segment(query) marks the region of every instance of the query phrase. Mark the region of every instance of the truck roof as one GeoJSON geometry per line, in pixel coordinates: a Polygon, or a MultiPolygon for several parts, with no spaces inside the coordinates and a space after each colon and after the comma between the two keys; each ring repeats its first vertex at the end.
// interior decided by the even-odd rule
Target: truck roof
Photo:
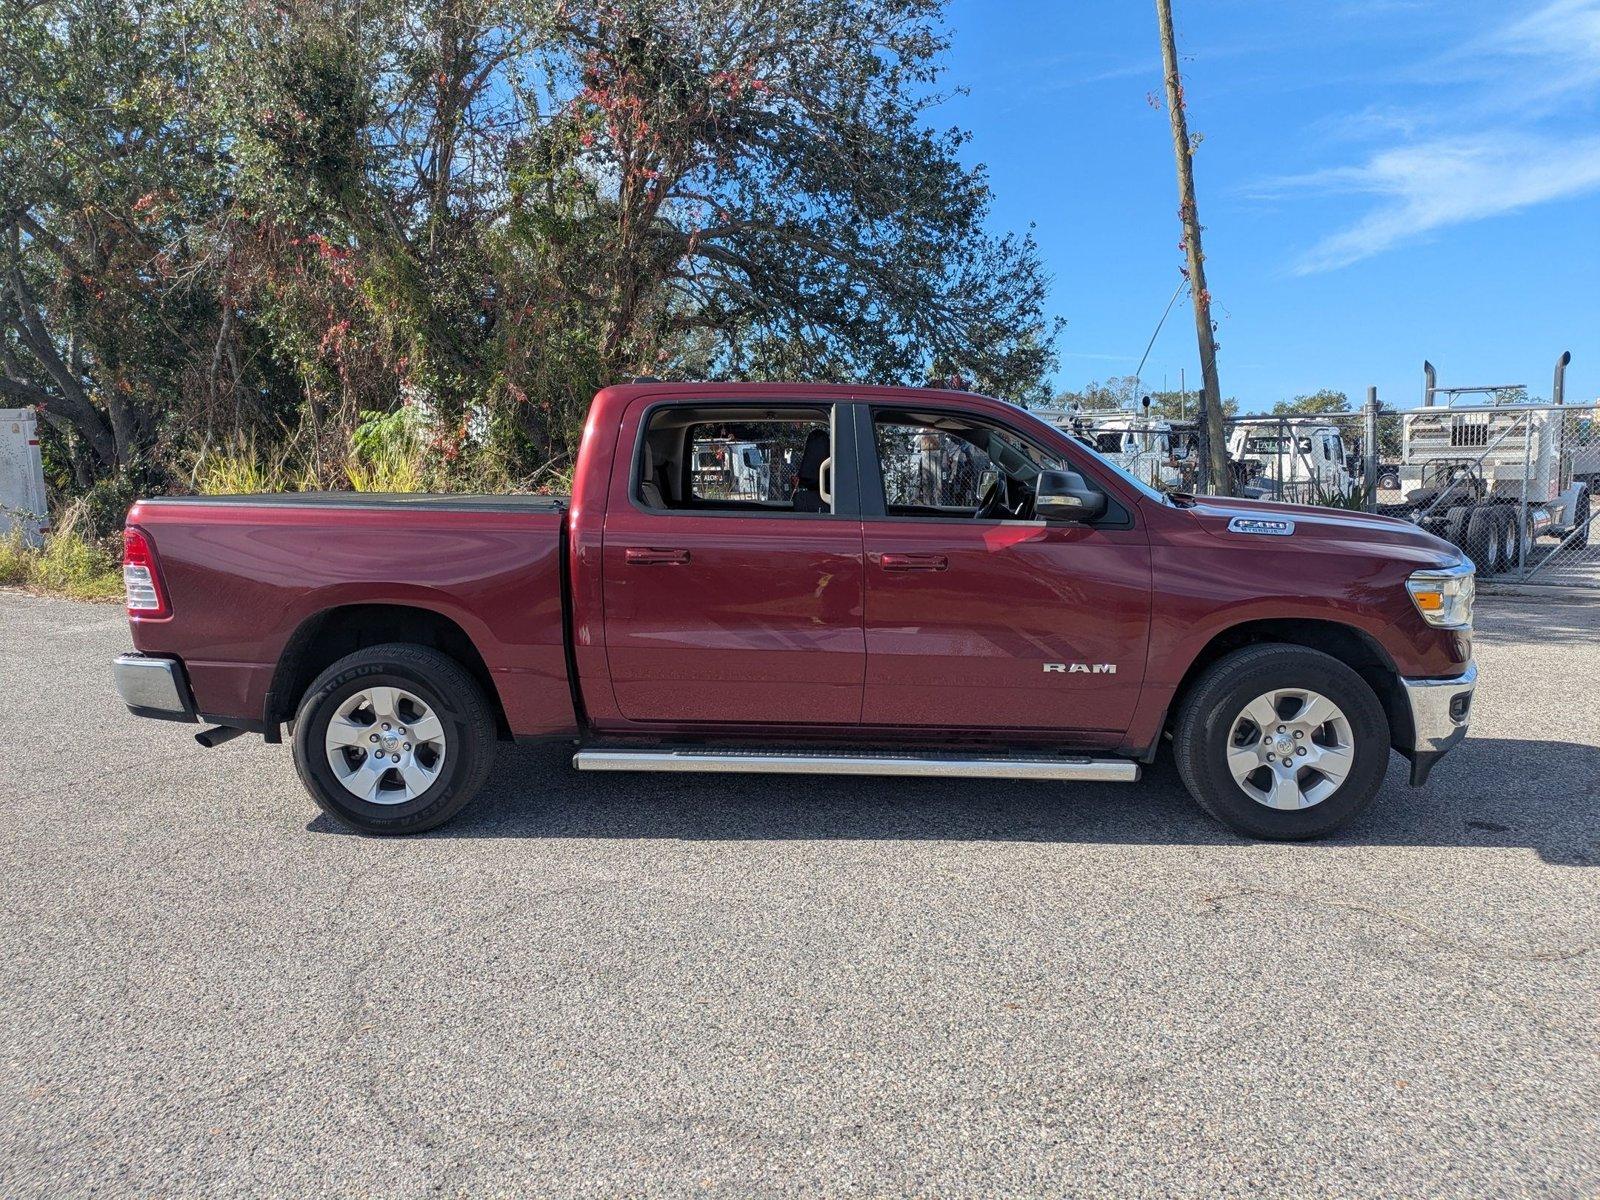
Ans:
{"type": "Polygon", "coordinates": [[[848,384],[789,381],[735,382],[731,381],[643,381],[609,386],[597,393],[596,402],[625,403],[640,396],[715,398],[792,397],[798,393],[806,397],[882,397],[895,399],[936,398],[946,401],[995,398],[961,390],[896,385],[848,384]]]}

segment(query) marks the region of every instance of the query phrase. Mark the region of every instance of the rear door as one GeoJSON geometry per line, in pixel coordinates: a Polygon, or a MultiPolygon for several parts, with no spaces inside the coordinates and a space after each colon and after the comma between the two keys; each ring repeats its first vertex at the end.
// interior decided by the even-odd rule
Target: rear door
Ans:
{"type": "Polygon", "coordinates": [[[859,721],[865,664],[861,527],[855,484],[853,437],[848,406],[790,401],[655,404],[625,421],[619,452],[634,454],[630,487],[608,503],[602,554],[607,661],[616,707],[626,721],[723,725],[854,725],[859,721]],[[655,486],[641,490],[648,456],[655,486]],[[811,477],[822,458],[831,460],[822,478],[811,477]]]}
{"type": "MultiPolygon", "coordinates": [[[[1120,519],[1094,527],[975,515],[997,473],[982,451],[932,423],[950,414],[917,414],[876,407],[858,426],[858,445],[868,465],[863,471],[867,667],[862,722],[940,730],[1043,730],[1121,732],[1128,727],[1140,692],[1149,633],[1151,582],[1149,543],[1130,506],[1122,506],[1120,519]]],[[[1063,446],[1041,446],[1012,429],[1000,428],[1050,465],[1083,468],[1063,446]]]]}

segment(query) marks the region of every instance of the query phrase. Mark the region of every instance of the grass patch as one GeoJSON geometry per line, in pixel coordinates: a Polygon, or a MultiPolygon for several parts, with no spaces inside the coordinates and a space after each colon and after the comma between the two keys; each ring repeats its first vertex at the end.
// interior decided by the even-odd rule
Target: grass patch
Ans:
{"type": "Polygon", "coordinates": [[[313,474],[296,464],[291,447],[286,447],[267,454],[259,452],[253,438],[239,440],[231,446],[219,449],[203,447],[190,471],[190,486],[195,493],[202,495],[266,494],[317,489],[317,482],[313,474]]]}
{"type": "Polygon", "coordinates": [[[42,546],[35,548],[25,543],[20,530],[0,536],[0,585],[20,587],[73,600],[104,601],[120,599],[123,594],[120,554],[106,545],[83,536],[70,512],[61,525],[46,535],[42,546]]]}

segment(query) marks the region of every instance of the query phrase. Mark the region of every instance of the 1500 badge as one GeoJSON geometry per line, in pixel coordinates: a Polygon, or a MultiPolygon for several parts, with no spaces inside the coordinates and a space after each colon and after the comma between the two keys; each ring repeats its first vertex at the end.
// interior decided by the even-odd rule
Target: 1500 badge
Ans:
{"type": "Polygon", "coordinates": [[[1235,517],[1229,521],[1228,528],[1229,532],[1275,536],[1287,536],[1293,534],[1295,525],[1292,520],[1267,519],[1235,517]]]}

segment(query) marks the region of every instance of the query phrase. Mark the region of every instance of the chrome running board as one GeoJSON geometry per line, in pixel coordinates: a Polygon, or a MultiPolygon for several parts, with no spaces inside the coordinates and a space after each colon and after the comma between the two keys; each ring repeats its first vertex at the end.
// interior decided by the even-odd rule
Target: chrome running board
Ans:
{"type": "Polygon", "coordinates": [[[1136,782],[1140,776],[1140,764],[1128,759],[1075,757],[963,757],[900,753],[865,754],[818,751],[812,752],[743,750],[607,748],[578,750],[572,760],[576,770],[615,771],[938,777],[1057,781],[1136,782]]]}

